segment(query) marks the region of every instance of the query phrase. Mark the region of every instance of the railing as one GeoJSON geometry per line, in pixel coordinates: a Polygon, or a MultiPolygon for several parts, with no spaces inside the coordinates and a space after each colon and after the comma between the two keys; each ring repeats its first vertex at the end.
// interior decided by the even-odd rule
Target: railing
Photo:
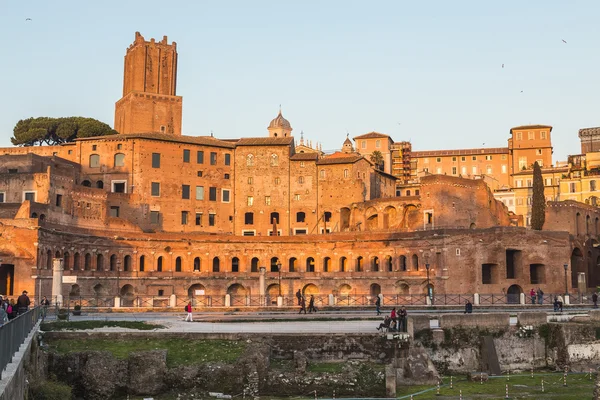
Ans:
{"type": "Polygon", "coordinates": [[[14,355],[25,340],[42,315],[42,307],[38,306],[16,317],[0,327],[0,380],[2,377],[2,373],[8,364],[11,362],[14,355]]]}

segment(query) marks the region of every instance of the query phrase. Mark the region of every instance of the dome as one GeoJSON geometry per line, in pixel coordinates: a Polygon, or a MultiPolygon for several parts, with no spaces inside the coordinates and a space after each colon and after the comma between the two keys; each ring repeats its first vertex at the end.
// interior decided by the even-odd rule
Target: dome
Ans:
{"type": "Polygon", "coordinates": [[[290,122],[283,117],[281,111],[279,111],[279,113],[277,117],[271,121],[268,128],[280,128],[291,129],[291,127],[290,122]]]}

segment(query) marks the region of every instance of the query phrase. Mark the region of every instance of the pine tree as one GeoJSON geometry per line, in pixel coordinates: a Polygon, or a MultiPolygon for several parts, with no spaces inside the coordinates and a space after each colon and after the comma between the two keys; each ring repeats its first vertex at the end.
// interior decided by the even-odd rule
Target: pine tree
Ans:
{"type": "Polygon", "coordinates": [[[536,160],[533,166],[533,186],[532,209],[531,228],[535,230],[541,230],[545,222],[545,205],[544,186],[541,169],[536,160]]]}

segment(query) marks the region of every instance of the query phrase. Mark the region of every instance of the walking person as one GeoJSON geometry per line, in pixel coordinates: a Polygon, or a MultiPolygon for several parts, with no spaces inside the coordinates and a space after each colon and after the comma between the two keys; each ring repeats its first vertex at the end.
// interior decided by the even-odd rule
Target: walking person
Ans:
{"type": "Polygon", "coordinates": [[[538,287],[537,294],[537,301],[539,305],[542,305],[543,303],[543,299],[544,293],[540,287],[538,287]]]}
{"type": "Polygon", "coordinates": [[[21,296],[18,297],[17,302],[17,311],[19,315],[25,313],[29,309],[30,303],[31,303],[29,298],[27,295],[27,291],[23,291],[21,296]]]}
{"type": "Polygon", "coordinates": [[[189,303],[185,306],[185,310],[187,313],[187,315],[185,319],[185,322],[193,322],[192,308],[192,304],[191,302],[187,302],[189,303]]]}
{"type": "Polygon", "coordinates": [[[536,296],[536,292],[534,288],[531,288],[530,292],[531,302],[532,305],[535,305],[536,296]]]}
{"type": "Polygon", "coordinates": [[[304,296],[301,296],[300,301],[300,308],[301,306],[299,313],[300,315],[304,310],[304,314],[306,314],[306,301],[304,296]]]}
{"type": "Polygon", "coordinates": [[[407,330],[407,311],[403,305],[399,311],[399,318],[398,316],[399,321],[399,325],[398,330],[402,332],[406,332],[407,330]]]}
{"type": "Polygon", "coordinates": [[[598,308],[597,301],[598,303],[598,296],[597,292],[595,292],[592,294],[593,308],[598,308]]]}
{"type": "Polygon", "coordinates": [[[391,323],[390,328],[393,330],[397,330],[398,327],[397,322],[397,316],[396,309],[394,306],[390,314],[391,323]]]}
{"type": "Polygon", "coordinates": [[[296,294],[298,305],[299,307],[301,304],[301,302],[302,294],[300,289],[298,289],[298,292],[297,290],[296,294]]]}
{"type": "Polygon", "coordinates": [[[42,318],[45,318],[47,314],[48,307],[50,306],[50,303],[46,296],[43,296],[41,303],[42,309],[42,318]]]}
{"type": "Polygon", "coordinates": [[[316,314],[317,310],[314,305],[314,295],[311,295],[310,298],[309,302],[308,313],[312,313],[314,311],[316,314]]]}
{"type": "Polygon", "coordinates": [[[563,312],[563,305],[564,301],[562,295],[558,295],[557,298],[557,305],[560,312],[563,312]]]}
{"type": "Polygon", "coordinates": [[[375,304],[376,306],[376,315],[381,315],[380,307],[381,305],[381,298],[378,294],[377,297],[375,304]]]}

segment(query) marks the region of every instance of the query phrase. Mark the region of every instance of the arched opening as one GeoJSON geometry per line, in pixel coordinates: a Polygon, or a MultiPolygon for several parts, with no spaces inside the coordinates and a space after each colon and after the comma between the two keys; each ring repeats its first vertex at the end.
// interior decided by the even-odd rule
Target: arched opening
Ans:
{"type": "Polygon", "coordinates": [[[340,296],[349,296],[351,293],[352,288],[350,285],[346,284],[343,284],[339,286],[338,292],[340,296]]]}
{"type": "Polygon", "coordinates": [[[306,272],[315,272],[315,263],[314,258],[310,257],[306,259],[306,272]]]}
{"type": "Polygon", "coordinates": [[[214,257],[213,259],[212,272],[220,272],[220,260],[218,257],[214,257]]]}
{"type": "Polygon", "coordinates": [[[410,288],[408,284],[406,282],[402,281],[398,281],[397,283],[396,281],[395,287],[398,295],[409,295],[410,293],[410,288]]]}
{"type": "Polygon", "coordinates": [[[277,296],[278,298],[280,292],[279,285],[280,284],[270,284],[267,288],[266,290],[267,302],[274,305],[277,304],[277,296]]]}
{"type": "Polygon", "coordinates": [[[386,272],[392,272],[393,270],[393,261],[391,256],[389,255],[385,257],[385,265],[384,267],[386,272]]]}
{"type": "Polygon", "coordinates": [[[87,180],[83,180],[81,184],[83,185],[81,186],[87,187],[91,187],[92,185],[91,186],[91,181],[87,180]]]}
{"type": "Polygon", "coordinates": [[[202,271],[201,270],[201,261],[200,257],[196,257],[194,258],[193,267],[193,271],[198,272],[202,271]]]}
{"type": "Polygon", "coordinates": [[[145,256],[143,255],[141,255],[139,259],[139,270],[140,272],[144,272],[145,268],[145,256]]]}
{"type": "Polygon", "coordinates": [[[43,220],[44,222],[46,218],[45,214],[40,214],[39,219],[39,221],[43,222],[43,220]]]}
{"type": "Polygon", "coordinates": [[[311,295],[317,295],[319,294],[319,290],[317,286],[316,285],[311,283],[304,286],[303,290],[302,288],[302,293],[303,293],[305,297],[309,297],[311,295]]]}
{"type": "Polygon", "coordinates": [[[331,267],[331,258],[329,257],[325,257],[323,260],[323,266],[322,268],[323,272],[329,272],[331,267]]]}
{"type": "Polygon", "coordinates": [[[295,272],[296,270],[297,259],[294,257],[293,257],[289,259],[289,272],[295,272]]]}
{"type": "Polygon", "coordinates": [[[345,231],[349,229],[350,225],[350,220],[351,212],[350,208],[345,207],[340,209],[340,231],[345,231]]]}
{"type": "Polygon", "coordinates": [[[60,251],[57,250],[55,253],[55,256],[54,257],[58,259],[59,258],[61,258],[61,254],[60,251]]]}
{"type": "Polygon", "coordinates": [[[363,258],[364,257],[360,256],[356,259],[356,272],[362,272],[363,270],[363,258]]]}
{"type": "Polygon", "coordinates": [[[134,293],[134,288],[131,284],[127,284],[125,285],[124,285],[120,288],[119,293],[121,299],[121,303],[123,307],[133,307],[134,305],[135,294],[134,293]]]}
{"type": "Polygon", "coordinates": [[[73,298],[74,297],[78,297],[81,295],[80,292],[80,286],[77,284],[73,284],[70,289],[69,293],[69,297],[73,298]]]}
{"type": "Polygon", "coordinates": [[[585,226],[586,230],[586,235],[589,235],[590,233],[590,217],[588,214],[586,217],[586,222],[585,226]]]}
{"type": "Polygon", "coordinates": [[[584,260],[582,251],[578,248],[574,248],[571,255],[571,288],[578,288],[578,282],[577,278],[579,272],[586,272],[585,269],[584,260]]]}
{"type": "Polygon", "coordinates": [[[175,268],[175,272],[182,272],[182,259],[179,255],[176,259],[175,268]]]}
{"type": "Polygon", "coordinates": [[[377,272],[379,271],[379,258],[375,256],[375,257],[372,258],[371,265],[372,271],[377,272]]]}
{"type": "Polygon", "coordinates": [[[95,296],[97,297],[101,297],[106,295],[107,293],[105,287],[101,284],[96,284],[93,288],[95,296]]]}
{"type": "Polygon", "coordinates": [[[279,213],[277,212],[273,212],[270,214],[270,218],[269,220],[271,224],[275,223],[278,224],[280,223],[279,218],[279,213]]]}
{"type": "Polygon", "coordinates": [[[377,297],[380,293],[381,295],[381,288],[379,284],[376,284],[374,283],[370,285],[370,296],[375,297],[377,297]]]}
{"type": "Polygon", "coordinates": [[[395,225],[397,216],[397,211],[394,207],[390,206],[389,206],[384,209],[383,214],[383,228],[388,230],[391,226],[395,225]]]}
{"type": "Polygon", "coordinates": [[[227,289],[227,294],[228,294],[233,297],[234,296],[241,296],[245,297],[247,295],[247,291],[245,287],[242,285],[237,283],[230,285],[227,289]]]}
{"type": "Polygon", "coordinates": [[[575,225],[575,231],[576,235],[579,235],[580,233],[580,229],[581,221],[580,223],[581,215],[578,211],[576,214],[575,225]]]}
{"type": "Polygon", "coordinates": [[[379,226],[378,215],[379,214],[374,214],[367,218],[366,225],[366,230],[373,231],[373,230],[377,230],[379,226]]]}
{"type": "Polygon", "coordinates": [[[276,257],[272,257],[270,260],[270,272],[278,272],[278,268],[277,263],[278,265],[279,259],[276,257]]]}
{"type": "Polygon", "coordinates": [[[52,252],[51,250],[47,250],[46,257],[46,269],[52,269],[52,252]]]}
{"type": "Polygon", "coordinates": [[[546,283],[545,265],[543,264],[530,264],[530,283],[533,284],[542,284],[546,283]]]}
{"type": "Polygon", "coordinates": [[[203,298],[206,294],[206,290],[204,285],[200,284],[192,284],[188,289],[188,297],[192,303],[193,306],[204,303],[202,300],[198,301],[198,298],[203,299],[203,298]]]}
{"type": "Polygon", "coordinates": [[[416,271],[420,270],[419,269],[419,260],[417,255],[415,254],[413,254],[412,259],[412,269],[416,271]]]}
{"type": "Polygon", "coordinates": [[[131,264],[132,260],[130,255],[126,255],[124,258],[123,271],[131,271],[131,264]]]}
{"type": "Polygon", "coordinates": [[[68,252],[64,252],[63,257],[63,264],[64,270],[69,270],[70,268],[70,255],[68,252]]]}
{"type": "Polygon", "coordinates": [[[31,214],[31,218],[38,218],[38,214],[35,212],[34,212],[31,214]]]}
{"type": "Polygon", "coordinates": [[[80,268],[80,254],[77,252],[76,252],[73,257],[73,270],[79,270],[80,268]]]}
{"type": "Polygon", "coordinates": [[[233,257],[231,261],[231,270],[234,274],[235,273],[239,272],[239,258],[237,257],[233,257]]]}
{"type": "Polygon", "coordinates": [[[99,271],[103,271],[104,269],[104,264],[103,266],[104,260],[104,256],[101,254],[97,254],[96,259],[96,270],[99,271]]]}
{"type": "Polygon", "coordinates": [[[519,304],[520,302],[520,294],[524,292],[523,291],[522,288],[518,285],[514,284],[509,287],[507,291],[507,303],[510,304],[519,304]]]}
{"type": "Polygon", "coordinates": [[[84,257],[84,269],[87,270],[91,270],[91,255],[90,253],[86,253],[84,257]]]}
{"type": "Polygon", "coordinates": [[[163,270],[163,257],[161,256],[159,256],[157,260],[157,265],[156,269],[158,272],[162,272],[163,270]]]}
{"type": "Polygon", "coordinates": [[[104,184],[102,180],[98,180],[96,183],[96,188],[101,189],[105,188],[104,187],[104,184]]]}
{"type": "Polygon", "coordinates": [[[258,272],[259,270],[259,260],[257,257],[253,257],[251,261],[251,272],[258,272]]]}
{"type": "Polygon", "coordinates": [[[117,256],[114,254],[110,256],[109,265],[110,272],[111,271],[116,271],[117,269],[117,256]]]}
{"type": "Polygon", "coordinates": [[[403,271],[407,271],[407,260],[406,256],[402,255],[401,257],[400,255],[400,270],[403,271]]]}
{"type": "Polygon", "coordinates": [[[341,257],[339,260],[339,271],[341,272],[345,272],[347,269],[347,258],[345,257],[341,257]]]}

